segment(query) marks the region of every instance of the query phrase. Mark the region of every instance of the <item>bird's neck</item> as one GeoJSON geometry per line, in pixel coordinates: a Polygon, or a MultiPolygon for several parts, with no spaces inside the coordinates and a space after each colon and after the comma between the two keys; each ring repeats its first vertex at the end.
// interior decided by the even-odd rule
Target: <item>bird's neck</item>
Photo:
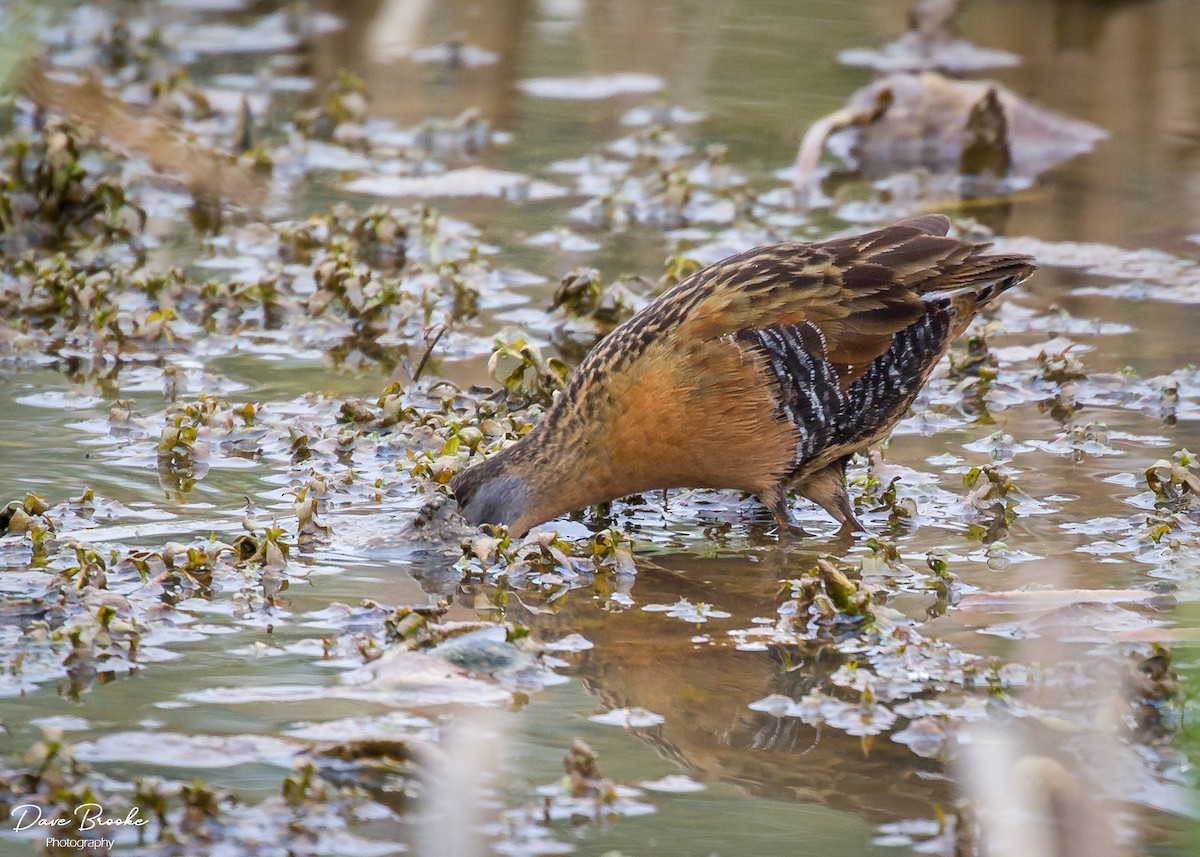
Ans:
{"type": "Polygon", "coordinates": [[[529,489],[527,505],[509,528],[515,534],[522,534],[530,528],[569,512],[622,496],[620,480],[603,464],[607,454],[607,444],[594,427],[585,433],[568,431],[548,414],[524,439],[493,456],[498,472],[523,480],[529,489]]]}

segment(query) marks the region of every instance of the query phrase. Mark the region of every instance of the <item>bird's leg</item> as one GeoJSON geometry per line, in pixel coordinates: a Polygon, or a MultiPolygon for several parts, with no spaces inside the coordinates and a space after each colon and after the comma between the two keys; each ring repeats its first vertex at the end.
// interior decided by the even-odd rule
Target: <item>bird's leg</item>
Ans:
{"type": "Polygon", "coordinates": [[[768,493],[760,495],[759,499],[770,509],[776,519],[778,534],[782,537],[786,534],[801,538],[806,538],[810,535],[797,523],[793,520],[787,500],[787,490],[781,484],[768,493]]]}
{"type": "Polygon", "coordinates": [[[841,532],[845,534],[867,530],[857,518],[849,498],[845,480],[846,457],[829,465],[811,476],[797,487],[802,496],[816,503],[828,512],[841,526],[841,532]]]}

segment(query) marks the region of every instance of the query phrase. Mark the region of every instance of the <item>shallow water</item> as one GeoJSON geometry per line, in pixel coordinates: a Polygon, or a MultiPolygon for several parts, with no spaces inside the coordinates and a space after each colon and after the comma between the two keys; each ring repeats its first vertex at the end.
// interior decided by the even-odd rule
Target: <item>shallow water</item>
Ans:
{"type": "MultiPolygon", "coordinates": [[[[954,799],[943,765],[882,734],[868,738],[750,707],[776,693],[798,700],[855,657],[830,646],[756,642],[749,630],[777,620],[779,580],[799,576],[822,554],[865,554],[834,537],[822,514],[800,509],[816,537],[790,549],[779,545],[762,510],[733,496],[689,492],[615,508],[616,523],[637,541],[638,576],[629,585],[550,583],[516,593],[503,614],[547,641],[578,633],[592,644],[535,679],[417,683],[417,664],[399,689],[347,692],[341,676],[361,662],[347,635],[322,659],[322,638],[356,630],[320,611],[369,599],[390,607],[452,601],[448,619],[497,618],[495,580],[458,582],[450,561],[366,546],[371,537],[397,532],[419,503],[404,485],[381,501],[330,511],[333,540],[287,565],[288,587],[273,604],[262,603],[261,581],[225,579],[222,595],[177,603],[176,627],[157,629],[135,674],[120,669],[76,689],[63,677],[11,681],[0,701],[4,753],[19,755],[37,739],[40,719],[61,717],[81,758],[121,783],[146,775],[188,781],[199,763],[195,747],[158,746],[154,735],[270,737],[239,741],[235,763],[198,772],[251,804],[275,795],[292,760],[275,742],[326,721],[427,740],[460,706],[501,704],[499,806],[510,812],[542,805],[536,789],[562,777],[561,757],[577,736],[597,751],[603,774],[628,787],[683,774],[703,790],[641,790],[623,817],[576,825],[561,820],[530,840],[514,827],[497,837],[516,853],[645,854],[907,854],[911,846],[886,825],[931,818],[954,799]],[[593,717],[622,709],[647,709],[663,721],[628,730],[593,717]]],[[[1111,137],[1004,201],[970,201],[960,211],[1008,238],[1050,241],[1037,254],[1056,257],[998,311],[999,375],[986,399],[990,421],[947,380],[936,382],[884,453],[921,510],[922,527],[892,526],[882,512],[868,518],[921,573],[929,550],[944,549],[962,585],[992,592],[1045,583],[1059,589],[1169,588],[1181,603],[1200,597],[1200,550],[1194,521],[1162,552],[1135,541],[1146,506],[1144,470],[1179,449],[1200,449],[1200,373],[1200,276],[1200,18],[1191,2],[976,1],[962,18],[962,36],[1023,59],[989,75],[1042,106],[1103,127],[1111,137]],[[962,474],[997,460],[1024,491],[999,551],[965,533],[962,474]],[[1090,378],[1074,382],[1075,428],[1103,422],[1093,446],[1069,434],[1045,405],[1055,390],[1038,374],[1037,352],[1063,350],[1063,335],[1090,378]],[[1177,414],[1165,419],[1159,391],[1177,371],[1177,414]],[[1173,255],[1144,262],[1121,254],[1145,247],[1173,255]],[[1062,241],[1107,245],[1075,252],[1062,241]]],[[[472,172],[398,181],[393,164],[338,147],[308,150],[331,166],[277,181],[264,206],[271,220],[300,219],[334,204],[421,203],[393,192],[433,194],[426,203],[479,229],[499,268],[532,273],[487,281],[480,311],[431,370],[460,384],[487,383],[486,355],[497,328],[516,324],[544,343],[551,329],[543,311],[563,273],[580,265],[657,279],[669,254],[730,237],[720,219],[691,242],[658,223],[598,230],[570,216],[590,196],[559,163],[592,154],[611,161],[610,143],[637,131],[621,119],[636,107],[680,107],[699,116],[673,132],[690,147],[720,143],[756,194],[778,188],[805,129],[873,78],[870,70],[839,65],[839,51],[881,45],[901,32],[907,2],[534,2],[452,3],[346,1],[328,4],[321,26],[295,52],[271,2],[228,3],[233,11],[187,12],[185,3],[99,4],[72,12],[75,28],[124,8],[173,32],[197,83],[237,91],[266,65],[277,73],[266,116],[285,116],[316,98],[280,81],[312,81],[317,92],[344,67],[364,79],[378,146],[425,122],[476,109],[496,133],[479,155],[446,154],[446,166],[472,172]],[[534,245],[527,239],[564,226],[599,246],[581,251],[534,245]],[[448,68],[436,51],[405,55],[455,39],[464,43],[462,67],[448,68]],[[511,172],[538,184],[505,192],[511,172]],[[418,20],[417,37],[397,24],[418,20]]],[[[293,528],[287,445],[270,439],[257,459],[218,454],[189,491],[163,478],[153,453],[167,400],[159,370],[86,375],[10,361],[0,375],[0,501],[35,493],[56,504],[88,488],[123,507],[93,542],[125,548],[239,535],[248,497],[261,526],[275,516],[293,528]],[[111,430],[108,415],[122,398],[152,426],[132,444],[111,430]]],[[[1053,615],[951,611],[927,621],[933,595],[917,586],[893,586],[890,606],[918,623],[919,634],[971,655],[1028,661],[1035,655],[1015,641],[1032,633],[1047,642],[1039,657],[1058,664],[1028,703],[1077,724],[1088,722],[1095,671],[1115,657],[1094,635],[1154,634],[1180,623],[1174,607],[1073,605],[1053,615]]],[[[374,397],[404,372],[390,360],[335,363],[319,341],[281,336],[232,352],[225,346],[172,357],[185,401],[205,392],[264,405],[277,422],[329,419],[333,400],[374,397]]],[[[1127,801],[1153,854],[1180,854],[1168,778],[1145,775],[1149,785],[1127,801]]],[[[152,259],[212,276],[176,201],[149,228],[162,239],[152,259]]],[[[777,205],[757,225],[818,236],[850,224],[834,210],[803,217],[777,205]]],[[[414,843],[413,818],[402,813],[355,828],[364,841],[414,843]]],[[[36,840],[4,838],[4,853],[36,853],[36,840]]],[[[903,699],[970,698],[949,685],[903,699]]],[[[8,595],[37,595],[37,583],[9,576],[8,595]]],[[[257,271],[252,249],[229,266],[257,271]]],[[[329,853],[371,853],[362,840],[329,853]]],[[[389,807],[387,788],[368,792],[389,807]]]]}

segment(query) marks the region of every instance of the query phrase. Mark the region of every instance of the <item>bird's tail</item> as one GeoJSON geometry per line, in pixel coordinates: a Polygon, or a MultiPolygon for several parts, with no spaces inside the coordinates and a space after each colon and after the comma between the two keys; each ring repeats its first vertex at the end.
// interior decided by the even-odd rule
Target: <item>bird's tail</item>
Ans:
{"type": "MultiPolygon", "coordinates": [[[[971,255],[955,268],[945,271],[942,280],[948,287],[925,293],[922,297],[928,302],[952,306],[956,317],[954,337],[963,331],[978,312],[1006,291],[1028,279],[1037,267],[1031,256],[1011,254],[985,255],[981,253],[971,255]]],[[[980,251],[986,249],[987,245],[980,245],[980,251]]]]}
{"type": "Polygon", "coordinates": [[[974,285],[973,289],[977,306],[985,306],[1005,291],[1021,283],[1030,277],[1036,268],[1033,258],[1026,255],[1007,254],[979,256],[967,261],[974,264],[969,276],[974,285]]]}

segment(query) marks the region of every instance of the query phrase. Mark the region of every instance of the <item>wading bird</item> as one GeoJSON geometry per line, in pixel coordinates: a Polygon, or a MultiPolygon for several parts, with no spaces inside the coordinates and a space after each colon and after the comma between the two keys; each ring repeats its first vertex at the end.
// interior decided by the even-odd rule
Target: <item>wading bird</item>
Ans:
{"type": "Polygon", "coordinates": [[[884,438],[905,413],[936,364],[982,306],[1029,276],[1035,267],[1028,256],[986,254],[989,245],[948,238],[949,219],[932,215],[910,219],[877,231],[818,243],[784,243],[751,249],[710,265],[664,293],[602,340],[577,368],[539,423],[522,440],[459,474],[450,485],[467,522],[506,525],[514,535],[569,511],[648,490],[678,487],[737,489],[754,495],[774,513],[781,529],[795,529],[786,499],[789,488],[820,505],[847,530],[862,531],[848,496],[844,473],[849,456],[884,438]]]}

